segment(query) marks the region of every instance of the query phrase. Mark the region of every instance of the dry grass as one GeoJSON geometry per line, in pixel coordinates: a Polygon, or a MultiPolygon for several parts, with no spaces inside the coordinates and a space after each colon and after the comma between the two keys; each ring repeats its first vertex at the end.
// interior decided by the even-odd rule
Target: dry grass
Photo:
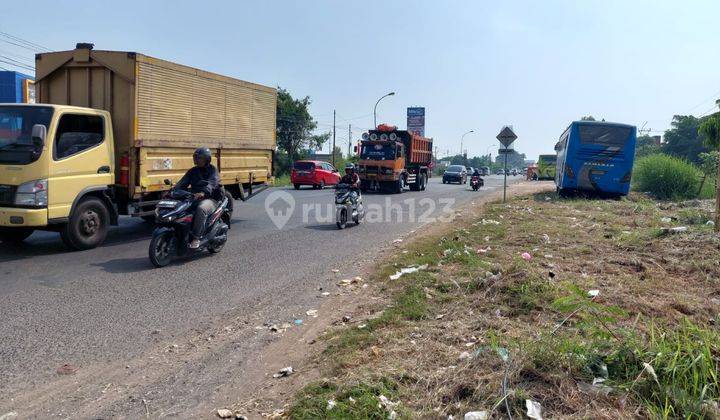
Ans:
{"type": "MultiPolygon", "coordinates": [[[[512,200],[508,205],[488,204],[481,218],[444,235],[413,244],[391,262],[379,268],[373,281],[380,285],[377,303],[363,309],[374,317],[361,330],[356,323],[327,334],[327,349],[318,359],[328,379],[298,397],[290,414],[296,417],[336,416],[322,407],[328,398],[339,398],[361,385],[376,399],[379,394],[366,384],[382,383],[401,403],[400,416],[427,417],[462,416],[466,411],[494,409],[492,416],[523,415],[526,397],[541,402],[545,415],[556,418],[600,418],[665,417],[701,415],[709,409],[692,398],[699,386],[704,386],[702,396],[711,401],[718,398],[717,377],[704,370],[698,375],[696,361],[688,365],[689,373],[681,378],[676,372],[684,359],[678,356],[671,366],[659,354],[673,347],[670,342],[699,342],[699,349],[687,349],[687,358],[706,351],[709,371],[720,366],[720,352],[717,346],[720,297],[720,241],[705,222],[713,218],[703,206],[660,205],[637,194],[624,201],[559,200],[554,195],[542,194],[512,200]],[[429,269],[390,282],[387,277],[399,267],[428,263],[429,269]],[[659,377],[657,390],[643,369],[643,361],[654,365],[659,377]],[[668,235],[661,228],[682,225],[690,227],[687,233],[668,235]],[[603,376],[603,369],[609,371],[606,388],[592,387],[593,378],[603,376]],[[508,395],[506,408],[502,387],[507,372],[508,395]],[[585,295],[591,288],[601,291],[592,301],[585,295]],[[500,356],[505,348],[510,353],[507,365],[500,356]],[[532,255],[529,261],[521,257],[524,251],[532,255]],[[662,375],[672,369],[672,377],[662,375]]],[[[351,405],[344,405],[343,415],[354,416],[351,405]]]]}

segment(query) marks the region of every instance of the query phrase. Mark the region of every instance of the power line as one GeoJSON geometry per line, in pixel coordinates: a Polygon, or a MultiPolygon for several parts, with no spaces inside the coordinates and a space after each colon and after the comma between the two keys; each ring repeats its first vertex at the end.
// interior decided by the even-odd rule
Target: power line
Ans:
{"type": "Polygon", "coordinates": [[[23,67],[25,67],[34,70],[34,65],[29,64],[21,62],[21,61],[13,59],[9,57],[2,55],[0,55],[0,59],[4,59],[23,67]]]}
{"type": "Polygon", "coordinates": [[[27,45],[26,49],[27,48],[34,48],[38,50],[44,50],[48,52],[52,50],[46,47],[41,45],[24,39],[10,34],[5,32],[0,31],[0,35],[10,39],[16,42],[21,43],[27,45]]]}
{"type": "Polygon", "coordinates": [[[9,65],[19,68],[27,70],[34,71],[34,68],[13,63],[13,62],[6,61],[2,59],[0,59],[0,63],[8,64],[9,65]]]}

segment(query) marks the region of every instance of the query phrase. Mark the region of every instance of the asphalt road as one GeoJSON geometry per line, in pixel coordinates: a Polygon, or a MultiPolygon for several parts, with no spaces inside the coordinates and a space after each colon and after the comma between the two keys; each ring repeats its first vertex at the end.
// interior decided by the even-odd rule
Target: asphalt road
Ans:
{"type": "MultiPolygon", "coordinates": [[[[15,410],[21,418],[48,414],[61,417],[122,416],[134,417],[146,414],[141,400],[148,399],[158,413],[173,414],[193,412],[228,380],[215,373],[236,374],[244,355],[262,350],[264,344],[250,334],[258,323],[290,321],[317,302],[318,287],[333,285],[332,267],[349,276],[362,271],[392,240],[469,204],[472,199],[502,187],[502,176],[489,176],[481,192],[472,192],[467,185],[442,185],[438,177],[431,179],[426,191],[393,195],[365,194],[364,199],[369,211],[367,222],[340,231],[334,225],[333,190],[291,189],[271,189],[236,207],[228,244],[220,254],[180,260],[165,268],[153,269],[148,259],[147,250],[152,227],[140,220],[126,219],[109,233],[107,242],[100,248],[82,252],[67,252],[57,234],[37,232],[21,247],[0,244],[0,414],[15,410]],[[153,373],[154,355],[176,342],[190,342],[210,327],[222,324],[231,318],[244,320],[248,337],[235,344],[232,356],[217,351],[197,367],[192,363],[153,373]],[[280,190],[295,206],[281,230],[266,212],[266,198],[280,190]],[[101,401],[91,396],[122,385],[129,395],[101,401]],[[128,369],[121,381],[112,369],[128,369]],[[76,375],[62,375],[65,366],[76,375]]],[[[277,200],[270,206],[273,212],[287,211],[289,206],[277,200]]]]}

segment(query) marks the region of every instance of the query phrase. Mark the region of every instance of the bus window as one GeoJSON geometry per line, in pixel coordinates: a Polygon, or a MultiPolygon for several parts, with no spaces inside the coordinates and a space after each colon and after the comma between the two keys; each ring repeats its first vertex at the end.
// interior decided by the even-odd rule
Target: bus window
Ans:
{"type": "Polygon", "coordinates": [[[608,126],[580,125],[579,132],[580,142],[583,144],[588,144],[599,145],[609,147],[621,147],[625,145],[632,131],[632,127],[608,126]]]}

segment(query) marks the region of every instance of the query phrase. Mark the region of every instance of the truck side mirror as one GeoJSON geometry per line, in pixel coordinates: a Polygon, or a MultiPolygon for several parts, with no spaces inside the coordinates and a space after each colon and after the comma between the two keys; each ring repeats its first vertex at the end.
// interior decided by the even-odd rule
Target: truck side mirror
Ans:
{"type": "Polygon", "coordinates": [[[354,147],[353,145],[353,149],[354,153],[357,153],[358,152],[358,148],[356,144],[354,147]]]}
{"type": "Polygon", "coordinates": [[[170,179],[164,179],[164,184],[170,186],[168,185],[172,185],[172,183],[170,179]]]}
{"type": "Polygon", "coordinates": [[[47,126],[40,124],[33,125],[31,134],[32,140],[35,143],[39,146],[44,146],[47,133],[47,126]]]}

